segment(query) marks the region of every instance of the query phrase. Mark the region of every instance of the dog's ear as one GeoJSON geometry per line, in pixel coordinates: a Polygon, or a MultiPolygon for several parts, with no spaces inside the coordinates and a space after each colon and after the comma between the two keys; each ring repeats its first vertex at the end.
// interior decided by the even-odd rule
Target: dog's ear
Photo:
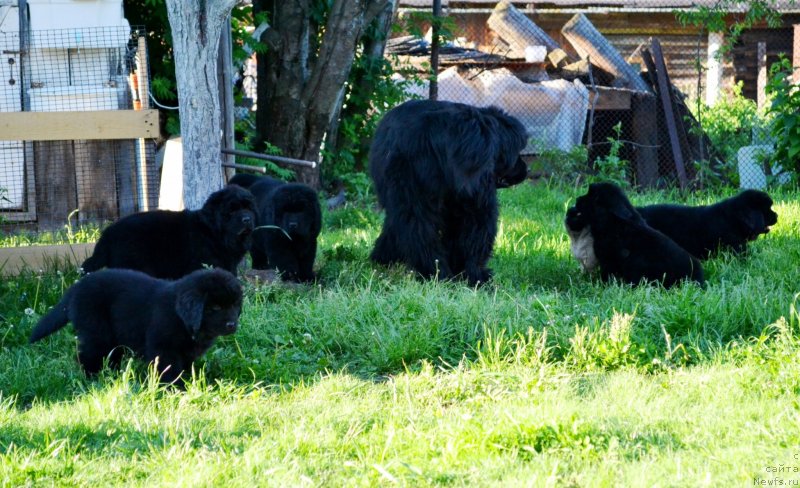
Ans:
{"type": "Polygon", "coordinates": [[[195,288],[183,289],[179,288],[176,298],[175,311],[184,323],[193,340],[199,331],[202,321],[205,302],[205,295],[195,288]]]}

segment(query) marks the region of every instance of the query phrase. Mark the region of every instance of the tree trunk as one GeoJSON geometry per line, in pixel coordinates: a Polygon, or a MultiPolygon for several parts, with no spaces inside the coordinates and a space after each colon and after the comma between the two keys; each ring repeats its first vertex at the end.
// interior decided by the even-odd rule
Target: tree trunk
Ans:
{"type": "MultiPolygon", "coordinates": [[[[352,73],[351,81],[353,85],[351,91],[365,96],[374,92],[377,77],[381,74],[383,68],[385,48],[393,19],[399,5],[398,0],[391,0],[373,21],[364,36],[362,56],[364,60],[360,71],[352,73]]],[[[357,141],[349,140],[342,140],[338,139],[339,117],[335,115],[335,119],[331,121],[331,125],[326,141],[326,145],[336,151],[343,149],[353,149],[353,145],[357,145],[356,154],[355,169],[359,171],[365,169],[366,157],[371,141],[365,137],[357,141]]],[[[356,100],[350,98],[346,108],[341,111],[341,119],[346,119],[360,113],[365,114],[371,109],[369,100],[356,100]]]]}
{"type": "Polygon", "coordinates": [[[183,190],[185,206],[190,209],[200,208],[210,193],[221,188],[223,184],[223,173],[220,165],[221,155],[221,142],[220,131],[221,123],[217,71],[218,46],[222,27],[237,0],[209,0],[194,2],[175,0],[165,0],[172,33],[183,148],[183,190]]]}
{"type": "MultiPolygon", "coordinates": [[[[260,140],[278,146],[286,156],[319,162],[322,144],[334,114],[338,112],[339,95],[349,75],[355,56],[357,44],[366,26],[390,0],[334,0],[328,13],[318,50],[311,49],[319,33],[312,29],[311,2],[307,0],[289,0],[279,3],[271,10],[273,25],[262,38],[269,48],[268,53],[258,59],[259,70],[257,128],[260,140]]],[[[320,169],[316,168],[301,168],[297,170],[297,179],[315,188],[320,188],[320,169]]],[[[257,10],[267,10],[261,1],[257,10]]]]}

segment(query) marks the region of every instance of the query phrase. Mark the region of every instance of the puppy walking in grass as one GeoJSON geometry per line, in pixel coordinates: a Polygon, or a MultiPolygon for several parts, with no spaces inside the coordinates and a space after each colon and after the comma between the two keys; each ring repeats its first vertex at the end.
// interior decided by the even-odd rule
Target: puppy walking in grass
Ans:
{"type": "Polygon", "coordinates": [[[110,269],[96,272],[82,278],[66,292],[59,303],[38,322],[31,335],[30,342],[34,343],[64,327],[71,321],[78,337],[78,360],[88,375],[93,375],[100,371],[106,358],[111,366],[118,366],[124,351],[128,349],[149,362],[156,361],[161,381],[182,386],[181,374],[212,345],[217,336],[232,334],[236,331],[242,303],[242,292],[239,282],[231,273],[220,269],[195,271],[176,282],[156,279],[141,272],[121,269],[110,269]]]}

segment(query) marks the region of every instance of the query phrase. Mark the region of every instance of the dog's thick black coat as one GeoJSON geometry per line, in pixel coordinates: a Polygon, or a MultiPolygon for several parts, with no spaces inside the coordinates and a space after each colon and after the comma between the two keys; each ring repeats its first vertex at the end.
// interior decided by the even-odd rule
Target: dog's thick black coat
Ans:
{"type": "Polygon", "coordinates": [[[181,383],[180,374],[209,348],[217,336],[232,334],[237,330],[242,298],[242,292],[239,282],[231,273],[220,269],[195,271],[176,281],[160,280],[134,270],[106,269],[83,277],[66,292],[59,303],[41,319],[32,332],[30,343],[35,342],[55,332],[71,321],[78,337],[78,360],[87,374],[92,375],[99,372],[106,357],[112,366],[117,366],[126,348],[150,363],[158,358],[157,367],[162,381],[181,383]]]}
{"type": "Polygon", "coordinates": [[[636,209],[650,226],[667,235],[682,247],[701,260],[712,256],[719,250],[729,250],[737,254],[746,251],[747,243],[768,232],[770,226],[777,223],[777,214],[771,209],[773,202],[766,192],[748,189],[735,196],[710,205],[694,207],[674,204],[659,204],[640,207],[636,209]]]}
{"type": "Polygon", "coordinates": [[[599,265],[602,278],[606,280],[612,277],[631,284],[658,281],[668,288],[683,280],[693,280],[701,284],[705,283],[701,262],[664,234],[650,227],[638,213],[620,188],[612,183],[596,183],[590,185],[587,193],[576,200],[575,206],[568,211],[567,226],[576,231],[581,224],[590,226],[595,258],[599,265]]]}
{"type": "Polygon", "coordinates": [[[254,233],[252,246],[250,251],[253,269],[277,269],[283,279],[298,282],[307,282],[315,280],[313,269],[317,248],[317,239],[321,230],[321,209],[317,193],[307,185],[296,183],[287,183],[268,177],[260,177],[258,181],[251,184],[249,188],[256,200],[258,211],[258,227],[254,233]]]}
{"type": "Polygon", "coordinates": [[[228,182],[229,185],[236,185],[248,189],[253,184],[261,180],[264,177],[262,176],[250,173],[236,173],[228,182]]]}
{"type": "Polygon", "coordinates": [[[522,182],[527,176],[527,166],[519,156],[527,141],[526,131],[519,121],[495,107],[480,108],[453,102],[416,100],[403,103],[389,111],[379,123],[370,149],[369,168],[379,202],[387,212],[383,226],[370,258],[380,264],[404,263],[426,278],[437,276],[442,279],[465,278],[470,284],[485,283],[491,278],[491,271],[485,266],[491,255],[497,230],[498,212],[496,190],[522,182]]]}
{"type": "Polygon", "coordinates": [[[250,247],[256,218],[255,202],[250,192],[235,185],[231,185],[211,195],[200,210],[186,210],[179,212],[158,210],[126,216],[104,230],[94,249],[93,255],[84,262],[82,267],[85,272],[92,272],[104,267],[134,269],[158,278],[177,279],[205,266],[222,268],[235,274],[237,266],[250,247]]]}

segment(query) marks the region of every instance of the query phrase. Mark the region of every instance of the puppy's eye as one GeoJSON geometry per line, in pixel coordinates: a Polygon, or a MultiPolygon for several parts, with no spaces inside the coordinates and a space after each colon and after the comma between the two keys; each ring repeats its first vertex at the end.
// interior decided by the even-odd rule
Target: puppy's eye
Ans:
{"type": "Polygon", "coordinates": [[[210,306],[210,309],[213,311],[218,311],[222,310],[222,306],[218,304],[214,304],[210,306]]]}

